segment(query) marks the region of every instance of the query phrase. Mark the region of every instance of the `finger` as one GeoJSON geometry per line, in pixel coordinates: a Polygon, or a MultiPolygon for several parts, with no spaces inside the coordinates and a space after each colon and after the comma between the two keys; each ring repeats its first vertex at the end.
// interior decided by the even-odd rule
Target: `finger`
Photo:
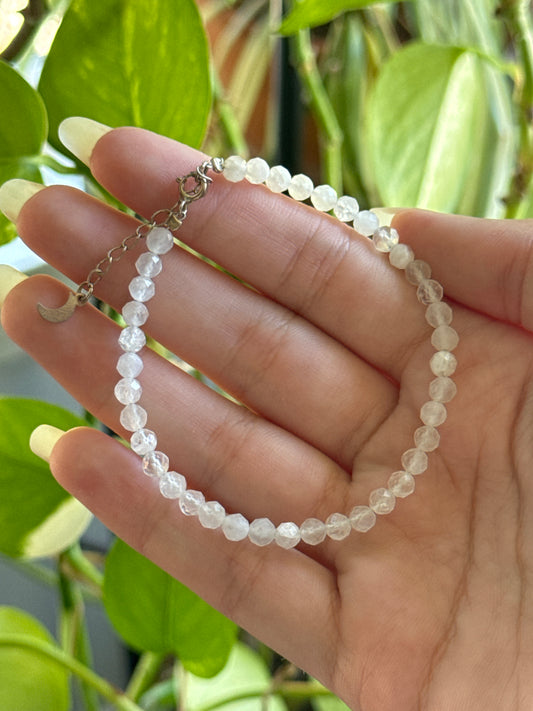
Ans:
{"type": "MultiPolygon", "coordinates": [[[[316,446],[349,470],[356,452],[388,414],[397,401],[397,389],[379,373],[325,333],[284,307],[252,290],[183,250],[176,249],[164,257],[164,267],[156,282],[156,296],[149,302],[150,318],[146,327],[151,336],[194,366],[250,408],[316,446]]],[[[55,187],[38,194],[26,207],[18,226],[27,243],[45,259],[74,280],[80,282],[108,249],[110,239],[117,243],[138,225],[135,221],[77,190],[55,187]]],[[[119,310],[128,299],[127,284],[136,273],[132,263],[140,250],[125,256],[97,286],[96,294],[119,310]]]]}

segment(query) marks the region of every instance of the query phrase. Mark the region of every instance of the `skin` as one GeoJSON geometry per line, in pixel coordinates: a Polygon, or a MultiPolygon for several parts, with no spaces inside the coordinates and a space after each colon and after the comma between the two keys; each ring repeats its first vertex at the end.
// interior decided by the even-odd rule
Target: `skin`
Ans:
{"type": "MultiPolygon", "coordinates": [[[[447,406],[449,416],[427,472],[416,479],[416,491],[367,533],[290,551],[229,542],[176,511],[176,504],[162,498],[151,480],[138,473],[138,458],[116,441],[95,430],[75,429],[60,438],[51,455],[52,474],[116,533],[246,629],[318,678],[356,711],[530,710],[533,698],[533,478],[533,339],[532,222],[489,221],[410,210],[400,212],[393,222],[419,259],[428,260],[454,309],[454,326],[462,338],[456,351],[458,396],[447,406]]],[[[266,515],[277,523],[349,510],[385,483],[411,442],[430,379],[431,333],[411,285],[363,238],[333,219],[262,188],[240,183],[232,186],[218,176],[207,197],[191,206],[179,238],[254,288],[247,287],[181,249],[166,256],[150,307],[149,334],[207,374],[246,408],[216,394],[152,352],[144,351],[143,402],[162,449],[193,486],[250,518],[266,515]]],[[[104,423],[118,431],[119,404],[113,399],[118,327],[90,306],[79,309],[68,322],[51,326],[36,314],[36,301],[55,307],[66,299],[65,286],[40,275],[17,285],[1,309],[4,329],[104,423]]],[[[136,225],[134,221],[77,190],[55,186],[34,195],[23,208],[16,226],[29,246],[77,282],[136,225]]],[[[138,129],[118,129],[100,138],[91,157],[92,174],[113,194],[145,217],[177,200],[174,178],[196,166],[203,157],[189,148],[138,129]]],[[[130,253],[98,286],[97,295],[120,310],[136,257],[130,253]]]]}

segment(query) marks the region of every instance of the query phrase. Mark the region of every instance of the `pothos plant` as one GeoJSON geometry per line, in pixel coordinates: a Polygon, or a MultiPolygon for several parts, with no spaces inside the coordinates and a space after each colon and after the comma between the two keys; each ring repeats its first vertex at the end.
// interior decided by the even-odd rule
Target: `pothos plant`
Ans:
{"type": "MultiPolygon", "coordinates": [[[[415,206],[481,216],[533,216],[533,43],[529,3],[522,0],[421,0],[375,3],[370,0],[302,0],[284,4],[279,0],[109,0],[99,3],[88,0],[19,1],[9,6],[22,12],[22,28],[0,60],[0,182],[16,177],[49,182],[83,178],[86,189],[112,202],[83,166],[61,148],[56,131],[61,120],[72,115],[88,116],[111,126],[136,124],[216,154],[257,154],[312,173],[315,178],[358,197],[363,206],[415,206]]],[[[0,551],[46,584],[56,584],[60,603],[59,628],[55,637],[30,615],[19,609],[0,606],[0,708],[9,711],[67,711],[71,706],[71,686],[76,683],[87,711],[111,707],[125,710],[304,709],[335,711],[346,707],[316,682],[277,660],[258,644],[243,641],[235,625],[118,539],[105,555],[82,549],[80,541],[92,515],[55,483],[46,465],[28,451],[30,431],[44,421],[64,429],[93,421],[88,412],[85,420],[48,403],[5,396],[0,401],[0,551]],[[98,600],[123,641],[140,655],[127,688],[119,691],[94,671],[84,610],[86,599],[98,600]],[[55,572],[41,565],[42,558],[54,560],[55,572]]],[[[16,237],[14,227],[0,216],[0,244],[16,237]]]]}

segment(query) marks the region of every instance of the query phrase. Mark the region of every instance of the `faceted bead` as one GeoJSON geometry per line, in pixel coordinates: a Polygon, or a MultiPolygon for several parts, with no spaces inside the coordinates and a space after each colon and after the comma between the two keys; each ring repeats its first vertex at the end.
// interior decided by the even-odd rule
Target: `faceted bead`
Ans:
{"type": "Polygon", "coordinates": [[[295,547],[301,540],[300,528],[294,522],[283,522],[277,527],[275,535],[275,541],[281,548],[288,549],[295,547]]]}
{"type": "Polygon", "coordinates": [[[198,515],[200,507],[205,503],[205,498],[202,492],[194,490],[185,490],[180,497],[179,504],[181,512],[188,516],[198,515]]]}
{"type": "Polygon", "coordinates": [[[333,209],[337,202],[337,192],[329,185],[325,184],[315,187],[310,197],[312,205],[318,210],[326,212],[333,209]]]}
{"type": "Polygon", "coordinates": [[[367,237],[371,237],[379,226],[379,218],[372,212],[368,210],[364,210],[357,213],[353,221],[353,226],[356,232],[367,237]]]}
{"type": "Polygon", "coordinates": [[[160,274],[162,270],[162,260],[158,255],[149,251],[140,255],[138,259],[136,260],[135,265],[139,275],[150,278],[154,278],[160,274]]]}
{"type": "Polygon", "coordinates": [[[369,504],[375,513],[382,515],[390,513],[394,509],[396,501],[394,494],[389,489],[383,488],[379,488],[373,491],[372,491],[369,497],[369,504]]]}
{"type": "Polygon", "coordinates": [[[376,522],[376,516],[374,511],[370,507],[359,505],[354,507],[350,513],[349,518],[353,529],[360,532],[366,532],[374,526],[376,522]]]}
{"type": "Polygon", "coordinates": [[[147,413],[145,409],[137,404],[129,404],[124,407],[120,415],[120,421],[122,426],[129,431],[134,432],[145,427],[147,420],[147,413]]]}
{"type": "Polygon", "coordinates": [[[440,441],[440,433],[432,426],[425,425],[416,429],[414,436],[414,442],[417,448],[425,452],[431,452],[438,448],[440,441]]]}
{"type": "Polygon", "coordinates": [[[443,296],[443,288],[441,284],[435,280],[431,279],[422,280],[418,286],[417,291],[417,298],[422,304],[427,305],[441,300],[443,296]]]}
{"type": "Polygon", "coordinates": [[[428,464],[428,457],[425,451],[423,451],[417,448],[413,448],[404,452],[401,458],[402,465],[405,471],[406,471],[413,475],[418,475],[426,471],[428,464]]]}
{"type": "Polygon", "coordinates": [[[185,491],[187,484],[184,476],[174,471],[169,471],[162,475],[159,480],[159,488],[161,493],[165,498],[172,499],[179,499],[185,491]]]}
{"type": "Polygon", "coordinates": [[[434,375],[439,376],[450,376],[455,372],[457,365],[457,360],[453,353],[446,351],[439,351],[434,354],[430,360],[430,368],[434,375]]]}
{"type": "Polygon", "coordinates": [[[351,532],[352,527],[350,519],[346,516],[340,513],[332,513],[326,520],[326,531],[328,536],[333,540],[340,541],[347,537],[351,532]]]}
{"type": "Polygon", "coordinates": [[[291,178],[288,190],[289,194],[293,199],[301,201],[305,200],[310,197],[314,187],[311,179],[307,176],[303,174],[297,174],[291,178]]]}
{"type": "Polygon", "coordinates": [[[169,459],[167,455],[160,451],[151,451],[144,455],[142,462],[143,470],[146,475],[152,477],[159,477],[163,475],[168,471],[169,463],[169,459]]]}
{"type": "Polygon", "coordinates": [[[272,522],[267,518],[254,519],[250,524],[248,536],[249,540],[259,546],[265,546],[273,542],[276,532],[276,528],[272,522]]]}
{"type": "Polygon", "coordinates": [[[411,247],[402,243],[398,243],[390,250],[389,259],[391,265],[398,269],[405,269],[408,265],[408,264],[414,260],[414,253],[411,247]]]}
{"type": "Polygon", "coordinates": [[[275,193],[281,193],[287,190],[291,181],[291,174],[284,166],[275,166],[270,169],[269,174],[265,182],[268,188],[275,193]]]}
{"type": "Polygon", "coordinates": [[[415,489],[415,479],[410,473],[403,471],[395,471],[390,477],[388,481],[388,489],[392,492],[395,497],[404,498],[413,493],[415,489]]]}
{"type": "Polygon", "coordinates": [[[222,526],[226,515],[224,507],[217,501],[210,501],[205,503],[199,508],[198,517],[202,526],[209,529],[216,529],[222,526]]]}
{"type": "Polygon", "coordinates": [[[165,254],[171,250],[174,243],[174,239],[172,233],[167,228],[160,226],[156,226],[150,230],[146,238],[146,244],[149,251],[157,255],[165,254]]]}
{"type": "Polygon", "coordinates": [[[222,530],[226,538],[231,541],[239,541],[243,540],[248,536],[249,528],[249,522],[241,513],[227,515],[222,525],[222,530]]]}
{"type": "Polygon", "coordinates": [[[146,345],[146,337],[144,333],[140,328],[132,326],[128,326],[123,328],[118,341],[123,351],[135,353],[141,350],[146,345]]]}
{"type": "Polygon", "coordinates": [[[130,301],[125,304],[122,310],[122,315],[126,324],[129,326],[133,326],[138,327],[144,325],[148,318],[149,312],[145,304],[137,301],[130,301]]]}
{"type": "Polygon", "coordinates": [[[270,169],[268,163],[261,158],[257,157],[247,160],[245,177],[251,184],[259,184],[265,182],[265,181],[269,174],[270,169]]]}
{"type": "Polygon", "coordinates": [[[315,518],[308,518],[300,525],[301,540],[310,545],[316,545],[321,543],[325,540],[326,534],[326,527],[325,523],[315,518]]]}
{"type": "Polygon", "coordinates": [[[414,260],[408,264],[405,270],[406,280],[413,285],[419,285],[422,281],[430,279],[431,275],[431,268],[429,264],[422,260],[414,260]]]}
{"type": "Polygon", "coordinates": [[[238,182],[244,179],[247,165],[245,160],[239,156],[234,155],[225,159],[224,164],[223,174],[226,179],[231,182],[238,182]]]}
{"type": "Polygon", "coordinates": [[[138,402],[142,394],[142,386],[138,380],[131,378],[122,378],[116,385],[114,389],[114,394],[116,398],[120,403],[125,405],[138,402]]]}
{"type": "Polygon", "coordinates": [[[129,285],[129,291],[133,299],[142,302],[150,300],[155,295],[155,284],[151,279],[141,276],[137,276],[132,279],[129,285]]]}
{"type": "Polygon", "coordinates": [[[436,427],[444,423],[447,417],[447,411],[445,406],[443,403],[434,401],[428,401],[421,407],[420,414],[420,418],[425,425],[436,427]]]}
{"type": "Polygon", "coordinates": [[[350,196],[342,196],[337,201],[337,202],[333,208],[334,215],[342,222],[350,222],[355,219],[359,211],[359,204],[357,200],[350,196]]]}
{"type": "Polygon", "coordinates": [[[130,439],[131,448],[137,455],[143,456],[156,448],[157,444],[157,439],[156,435],[152,430],[142,428],[133,433],[130,439]]]}
{"type": "Polygon", "coordinates": [[[126,352],[119,357],[116,368],[120,375],[133,378],[137,377],[143,370],[144,364],[140,356],[132,352],[126,352]]]}
{"type": "Polygon", "coordinates": [[[432,345],[438,350],[454,351],[459,342],[459,337],[456,331],[448,325],[441,325],[436,328],[433,333],[431,339],[432,345]]]}
{"type": "Polygon", "coordinates": [[[446,302],[438,301],[429,304],[426,310],[425,316],[428,323],[435,328],[442,325],[448,325],[452,322],[453,313],[451,307],[446,302]]]}
{"type": "Polygon", "coordinates": [[[388,226],[381,226],[373,234],[373,242],[377,251],[384,252],[390,252],[394,246],[398,245],[399,237],[397,230],[388,226]]]}
{"type": "Polygon", "coordinates": [[[455,396],[457,392],[456,383],[448,377],[440,376],[431,381],[429,388],[429,394],[431,399],[436,401],[445,403],[451,401],[455,396]]]}

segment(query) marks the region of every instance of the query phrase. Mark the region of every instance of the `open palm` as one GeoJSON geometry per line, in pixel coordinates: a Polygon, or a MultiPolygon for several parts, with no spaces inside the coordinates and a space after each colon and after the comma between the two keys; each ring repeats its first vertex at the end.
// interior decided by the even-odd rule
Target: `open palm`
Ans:
{"type": "MultiPolygon", "coordinates": [[[[394,218],[402,240],[428,261],[454,307],[454,326],[459,333],[457,391],[427,472],[416,479],[416,494],[403,500],[368,533],[289,551],[230,542],[180,514],[138,470],[138,458],[117,442],[94,430],[76,429],[60,439],[50,460],[54,475],[116,533],[265,642],[321,680],[356,711],[529,709],[533,701],[532,568],[533,360],[533,321],[530,223],[485,221],[408,210],[394,218]]],[[[168,255],[151,305],[148,332],[164,346],[201,370],[245,407],[219,395],[150,350],[145,356],[143,401],[162,448],[194,487],[251,519],[266,515],[277,523],[349,510],[386,482],[419,425],[419,406],[427,400],[431,332],[411,285],[364,239],[329,217],[260,188],[218,180],[204,200],[192,206],[178,237],[240,279],[236,280],[181,248],[168,255]]],[[[120,407],[113,398],[118,326],[90,306],[79,310],[66,324],[49,325],[36,314],[35,302],[63,303],[65,287],[43,276],[21,283],[7,298],[2,314],[5,329],[100,419],[117,431],[120,407]]],[[[53,187],[34,195],[21,212],[18,228],[26,243],[75,281],[81,281],[102,255],[131,231],[134,220],[71,188],[53,187]]],[[[140,214],[148,215],[176,201],[175,179],[197,165],[203,157],[184,146],[137,129],[119,129],[103,136],[92,153],[91,169],[103,186],[140,214]]],[[[100,284],[96,295],[120,309],[135,259],[125,257],[100,284]]]]}

